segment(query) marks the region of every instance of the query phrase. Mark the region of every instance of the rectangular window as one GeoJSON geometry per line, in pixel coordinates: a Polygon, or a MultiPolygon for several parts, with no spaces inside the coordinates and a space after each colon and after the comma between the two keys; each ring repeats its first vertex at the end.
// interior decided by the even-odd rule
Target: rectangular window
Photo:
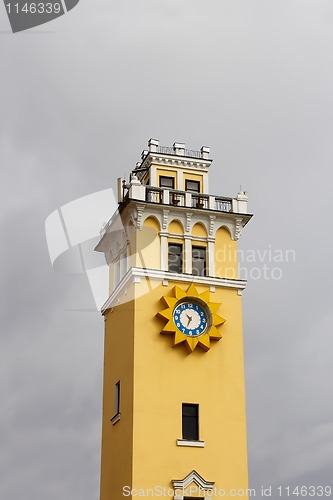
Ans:
{"type": "Polygon", "coordinates": [[[198,422],[199,404],[194,404],[182,403],[182,436],[184,440],[190,440],[199,441],[199,427],[198,422]]]}
{"type": "Polygon", "coordinates": [[[185,180],[185,189],[187,192],[196,193],[200,193],[200,182],[198,181],[189,180],[185,180]]]}
{"type": "Polygon", "coordinates": [[[207,275],[206,268],[206,247],[192,246],[192,274],[193,274],[197,276],[205,276],[207,275]]]}
{"type": "Polygon", "coordinates": [[[168,270],[174,272],[178,273],[182,273],[183,265],[182,260],[182,245],[180,244],[169,243],[168,250],[168,270]]]}
{"type": "Polygon", "coordinates": [[[115,385],[115,390],[114,409],[114,414],[115,416],[119,414],[120,412],[120,381],[118,381],[115,385]]]}
{"type": "Polygon", "coordinates": [[[159,187],[167,189],[174,189],[174,183],[175,179],[173,177],[161,176],[159,178],[159,187]]]}

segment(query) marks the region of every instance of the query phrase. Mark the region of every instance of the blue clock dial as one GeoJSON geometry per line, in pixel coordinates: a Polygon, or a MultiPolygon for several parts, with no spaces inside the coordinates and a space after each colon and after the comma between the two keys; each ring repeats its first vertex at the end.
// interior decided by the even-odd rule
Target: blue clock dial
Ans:
{"type": "Polygon", "coordinates": [[[190,337],[197,337],[206,333],[207,325],[208,318],[204,307],[195,302],[188,301],[178,304],[174,310],[173,315],[173,319],[174,323],[179,331],[186,335],[190,337]]]}

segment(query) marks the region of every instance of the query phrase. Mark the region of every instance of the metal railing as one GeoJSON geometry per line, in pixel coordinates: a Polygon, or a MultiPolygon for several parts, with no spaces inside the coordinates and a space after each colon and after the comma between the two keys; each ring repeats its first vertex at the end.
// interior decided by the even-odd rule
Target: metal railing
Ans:
{"type": "Polygon", "coordinates": [[[201,151],[191,150],[187,149],[181,150],[185,153],[179,154],[173,147],[165,146],[158,146],[157,149],[157,153],[173,155],[189,157],[195,158],[199,159],[203,157],[201,151]]]}

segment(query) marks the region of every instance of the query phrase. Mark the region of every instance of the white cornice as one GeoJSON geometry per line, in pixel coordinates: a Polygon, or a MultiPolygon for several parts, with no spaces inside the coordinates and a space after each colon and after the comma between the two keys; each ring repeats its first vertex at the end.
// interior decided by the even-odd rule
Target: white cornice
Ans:
{"type": "Polygon", "coordinates": [[[152,165],[161,166],[169,166],[185,168],[192,170],[202,170],[205,172],[207,172],[210,165],[211,165],[212,161],[211,159],[205,159],[193,157],[161,153],[153,152],[149,152],[141,164],[141,168],[148,168],[152,165]]]}
{"type": "Polygon", "coordinates": [[[245,288],[247,282],[244,280],[210,277],[195,276],[191,274],[183,274],[151,269],[132,267],[127,272],[120,282],[112,292],[107,300],[103,305],[101,309],[102,313],[114,306],[117,299],[124,289],[133,283],[139,283],[143,279],[148,279],[160,281],[167,287],[168,282],[187,283],[192,283],[204,286],[209,286],[213,291],[215,287],[238,290],[239,295],[245,288]]]}

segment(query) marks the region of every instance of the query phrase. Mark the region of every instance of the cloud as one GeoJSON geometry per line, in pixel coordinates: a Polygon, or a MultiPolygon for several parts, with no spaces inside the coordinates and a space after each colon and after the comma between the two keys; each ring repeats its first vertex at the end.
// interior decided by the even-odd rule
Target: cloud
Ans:
{"type": "Polygon", "coordinates": [[[296,263],[285,264],[281,281],[251,281],[244,295],[244,319],[250,478],[253,484],[311,479],[316,485],[328,479],[332,460],[331,366],[330,362],[332,321],[331,260],[332,235],[330,228],[332,169],[332,78],[331,58],[333,6],[328,0],[318,3],[296,0],[289,2],[245,1],[153,1],[112,3],[102,0],[96,6],[82,1],[70,14],[52,22],[48,33],[8,34],[8,20],[1,16],[2,96],[2,119],[0,127],[1,163],[1,347],[0,382],[2,406],[0,443],[1,483],[0,498],[69,499],[91,500],[98,497],[103,321],[97,313],[77,310],[95,308],[87,279],[55,272],[50,265],[43,224],[50,213],[78,198],[115,186],[115,179],[131,171],[151,135],[160,139],[161,145],[183,140],[191,150],[210,145],[214,162],[210,170],[211,193],[233,196],[241,185],[250,192],[250,211],[256,214],[241,236],[240,245],[243,249],[286,248],[296,249],[296,263]]]}

